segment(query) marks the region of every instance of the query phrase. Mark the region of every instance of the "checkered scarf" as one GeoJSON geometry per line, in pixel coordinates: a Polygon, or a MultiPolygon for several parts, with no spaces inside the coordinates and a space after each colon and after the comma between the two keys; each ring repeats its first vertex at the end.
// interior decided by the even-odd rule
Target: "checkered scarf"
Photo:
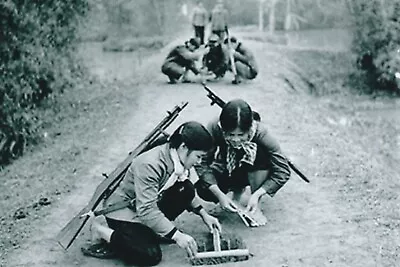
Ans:
{"type": "Polygon", "coordinates": [[[228,142],[226,142],[228,146],[227,149],[227,169],[230,176],[232,172],[235,168],[242,166],[243,163],[246,163],[250,165],[253,165],[256,158],[257,148],[257,143],[251,142],[256,132],[258,123],[254,121],[249,133],[249,137],[247,141],[241,143],[239,147],[234,147],[228,142]]]}

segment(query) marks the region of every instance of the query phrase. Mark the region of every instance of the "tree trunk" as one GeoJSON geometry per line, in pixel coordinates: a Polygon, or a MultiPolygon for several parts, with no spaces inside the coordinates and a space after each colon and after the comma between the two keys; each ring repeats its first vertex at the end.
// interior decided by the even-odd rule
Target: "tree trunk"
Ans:
{"type": "Polygon", "coordinates": [[[260,32],[262,32],[264,29],[264,4],[265,0],[259,0],[258,21],[258,27],[260,32]]]}
{"type": "Polygon", "coordinates": [[[275,28],[275,6],[278,0],[270,0],[269,17],[269,32],[270,34],[274,34],[275,28]]]}
{"type": "Polygon", "coordinates": [[[158,0],[152,0],[151,2],[153,5],[157,21],[157,23],[160,33],[163,33],[163,15],[164,9],[161,8],[158,0]]]}
{"type": "Polygon", "coordinates": [[[291,1],[293,0],[286,0],[287,4],[286,5],[286,10],[285,23],[284,25],[285,31],[290,30],[291,26],[291,1]]]}

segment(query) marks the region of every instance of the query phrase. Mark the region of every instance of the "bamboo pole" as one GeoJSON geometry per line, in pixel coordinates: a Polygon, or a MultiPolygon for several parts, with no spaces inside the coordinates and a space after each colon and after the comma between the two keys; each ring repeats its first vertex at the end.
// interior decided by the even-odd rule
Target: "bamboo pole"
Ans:
{"type": "Polygon", "coordinates": [[[201,259],[212,258],[227,257],[231,256],[234,257],[245,256],[249,256],[250,254],[248,249],[236,249],[232,250],[225,250],[217,251],[201,252],[197,253],[194,257],[194,259],[201,259]]]}

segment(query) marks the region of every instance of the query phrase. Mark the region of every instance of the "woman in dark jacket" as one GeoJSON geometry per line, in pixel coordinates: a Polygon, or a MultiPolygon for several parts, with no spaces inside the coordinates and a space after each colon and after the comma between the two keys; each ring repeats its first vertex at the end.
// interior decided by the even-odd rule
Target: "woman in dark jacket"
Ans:
{"type": "Polygon", "coordinates": [[[202,199],[219,203],[225,210],[236,211],[237,206],[233,200],[226,195],[231,190],[234,194],[234,199],[239,200],[246,187],[250,186],[251,194],[246,204],[247,211],[255,213],[259,208],[259,203],[261,198],[265,195],[273,197],[276,193],[288,180],[290,176],[290,170],[287,160],[281,151],[279,144],[269,133],[257,113],[253,112],[249,104],[240,99],[229,101],[224,107],[219,118],[210,122],[208,128],[214,139],[216,146],[214,150],[209,152],[198,169],[200,180],[197,184],[198,194],[202,199]]]}

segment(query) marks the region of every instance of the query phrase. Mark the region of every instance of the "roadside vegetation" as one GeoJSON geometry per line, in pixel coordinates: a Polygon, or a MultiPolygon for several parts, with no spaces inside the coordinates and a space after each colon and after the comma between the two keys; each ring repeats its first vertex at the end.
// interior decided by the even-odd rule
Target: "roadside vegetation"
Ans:
{"type": "Polygon", "coordinates": [[[40,131],[48,115],[45,111],[57,107],[56,97],[79,82],[81,71],[74,55],[75,43],[78,26],[78,19],[85,15],[88,7],[86,1],[69,0],[65,1],[34,1],[8,0],[0,2],[0,37],[2,41],[0,45],[0,68],[2,72],[0,83],[0,152],[0,164],[8,163],[13,158],[19,157],[23,152],[26,146],[37,142],[40,131]]]}
{"type": "Polygon", "coordinates": [[[400,12],[400,0],[386,1],[381,1],[377,0],[369,1],[353,1],[354,39],[352,47],[353,52],[358,56],[358,66],[362,71],[361,76],[369,86],[372,91],[384,90],[399,95],[400,93],[400,35],[400,22],[399,18],[400,12]]]}

